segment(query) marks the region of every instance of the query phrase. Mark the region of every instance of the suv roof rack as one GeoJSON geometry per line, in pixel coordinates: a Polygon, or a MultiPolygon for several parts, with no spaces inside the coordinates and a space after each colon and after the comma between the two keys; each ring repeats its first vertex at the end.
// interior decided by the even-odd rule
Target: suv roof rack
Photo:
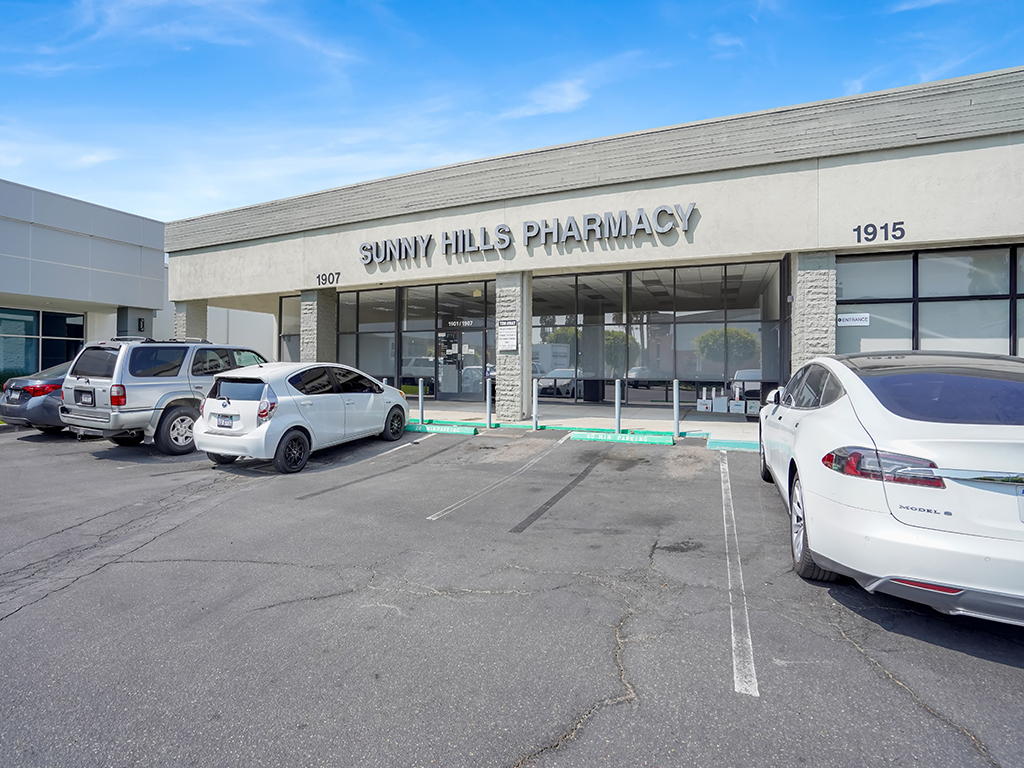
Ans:
{"type": "MultiPolygon", "coordinates": [[[[186,337],[184,338],[175,338],[167,339],[164,343],[211,343],[208,339],[197,337],[186,337]]],[[[152,339],[145,339],[145,341],[149,342],[160,343],[155,341],[152,339]]]]}
{"type": "Polygon", "coordinates": [[[151,342],[154,340],[152,338],[140,336],[119,336],[115,337],[111,337],[110,341],[136,341],[151,342]]]}

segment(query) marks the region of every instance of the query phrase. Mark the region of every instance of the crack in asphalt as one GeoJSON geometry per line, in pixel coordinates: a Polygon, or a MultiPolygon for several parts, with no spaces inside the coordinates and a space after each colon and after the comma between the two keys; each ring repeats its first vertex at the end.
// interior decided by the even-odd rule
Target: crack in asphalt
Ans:
{"type": "Polygon", "coordinates": [[[832,622],[833,627],[838,631],[844,640],[855,648],[863,657],[877,668],[887,679],[905,692],[922,708],[934,717],[968,738],[971,745],[982,757],[987,763],[995,768],[1002,768],[1001,764],[995,759],[984,742],[967,728],[934,708],[923,699],[920,695],[888,669],[877,659],[872,656],[860,643],[850,636],[838,622],[832,622]]]}

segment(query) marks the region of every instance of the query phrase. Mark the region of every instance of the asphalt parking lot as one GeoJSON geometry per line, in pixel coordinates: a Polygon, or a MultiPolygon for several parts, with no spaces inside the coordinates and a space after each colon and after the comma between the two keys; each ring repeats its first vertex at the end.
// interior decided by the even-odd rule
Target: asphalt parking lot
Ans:
{"type": "Polygon", "coordinates": [[[786,513],[776,490],[759,479],[756,454],[707,450],[698,440],[663,446],[579,442],[562,432],[503,429],[472,436],[408,433],[397,443],[369,440],[317,453],[299,475],[279,476],[266,461],[213,468],[202,454],[168,458],[148,446],[129,448],[24,430],[0,433],[0,766],[1014,766],[1024,764],[1024,629],[943,615],[894,598],[868,595],[851,582],[810,584],[791,572],[786,513]]]}

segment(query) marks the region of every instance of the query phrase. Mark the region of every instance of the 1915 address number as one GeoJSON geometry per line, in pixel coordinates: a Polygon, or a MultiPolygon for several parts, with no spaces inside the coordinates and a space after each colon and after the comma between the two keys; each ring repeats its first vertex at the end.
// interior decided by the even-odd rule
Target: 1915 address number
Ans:
{"type": "Polygon", "coordinates": [[[886,223],[877,226],[873,223],[869,223],[862,225],[858,225],[851,230],[856,234],[856,243],[867,242],[873,242],[881,235],[883,241],[894,240],[899,240],[903,239],[906,233],[903,221],[895,221],[890,224],[886,223]]]}

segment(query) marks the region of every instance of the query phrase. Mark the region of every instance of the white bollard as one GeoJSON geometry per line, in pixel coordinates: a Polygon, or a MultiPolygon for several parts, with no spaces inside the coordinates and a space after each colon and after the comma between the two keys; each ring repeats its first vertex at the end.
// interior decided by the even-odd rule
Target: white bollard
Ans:
{"type": "Polygon", "coordinates": [[[492,429],[492,401],[491,380],[485,376],[484,381],[486,389],[486,421],[487,429],[492,429]]]}
{"type": "Polygon", "coordinates": [[[673,408],[674,430],[674,437],[678,439],[681,435],[680,430],[680,401],[679,380],[673,380],[673,408]]]}
{"type": "Polygon", "coordinates": [[[420,424],[424,424],[424,379],[419,377],[418,384],[418,393],[419,415],[420,424]]]}
{"type": "Polygon", "coordinates": [[[622,383],[621,379],[615,379],[615,434],[621,434],[621,411],[622,383]]]}
{"type": "Polygon", "coordinates": [[[539,426],[538,421],[538,409],[539,387],[539,379],[532,379],[533,383],[532,414],[533,412],[533,430],[537,431],[539,426]]]}

